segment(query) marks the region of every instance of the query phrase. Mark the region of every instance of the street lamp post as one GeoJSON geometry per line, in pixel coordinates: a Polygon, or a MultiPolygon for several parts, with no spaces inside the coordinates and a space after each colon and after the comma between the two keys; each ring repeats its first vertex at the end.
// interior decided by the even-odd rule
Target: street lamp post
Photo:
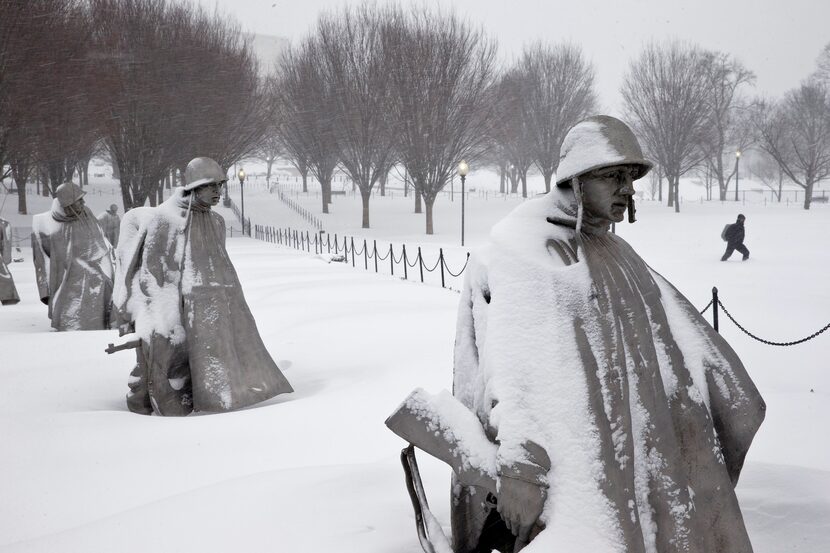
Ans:
{"type": "Polygon", "coordinates": [[[464,247],[465,229],[465,180],[469,170],[468,164],[463,159],[458,165],[458,173],[461,178],[461,246],[464,247]]]}
{"type": "Polygon", "coordinates": [[[735,156],[736,154],[736,171],[735,194],[735,202],[740,201],[738,196],[739,192],[738,188],[739,184],[739,163],[741,155],[741,150],[737,150],[735,156]]]}
{"type": "Polygon", "coordinates": [[[240,183],[241,203],[242,235],[247,235],[245,219],[244,210],[244,186],[245,174],[244,169],[240,168],[237,175],[240,183]]]}

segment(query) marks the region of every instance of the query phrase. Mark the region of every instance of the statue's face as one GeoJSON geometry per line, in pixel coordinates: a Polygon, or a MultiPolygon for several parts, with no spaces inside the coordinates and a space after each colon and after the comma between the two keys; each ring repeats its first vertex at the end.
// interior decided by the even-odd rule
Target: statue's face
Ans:
{"type": "Polygon", "coordinates": [[[634,167],[623,165],[598,169],[580,177],[583,194],[583,206],[586,211],[595,218],[604,219],[610,222],[619,222],[623,221],[629,198],[634,195],[633,179],[637,172],[634,167]]]}
{"type": "Polygon", "coordinates": [[[221,198],[221,192],[223,183],[213,183],[209,184],[203,185],[195,189],[194,193],[195,193],[197,199],[203,203],[213,206],[217,205],[221,198]]]}
{"type": "Polygon", "coordinates": [[[83,198],[80,198],[65,208],[65,213],[72,215],[78,215],[82,214],[84,210],[85,202],[83,198]]]}

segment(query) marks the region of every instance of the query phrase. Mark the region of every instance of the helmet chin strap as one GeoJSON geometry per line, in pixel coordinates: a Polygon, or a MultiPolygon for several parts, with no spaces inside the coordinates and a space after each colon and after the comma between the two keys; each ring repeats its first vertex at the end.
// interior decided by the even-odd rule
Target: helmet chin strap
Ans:
{"type": "Polygon", "coordinates": [[[583,198],[583,191],[581,182],[578,177],[572,177],[571,183],[577,203],[577,217],[575,229],[576,253],[577,260],[578,262],[581,258],[579,251],[583,249],[582,228],[584,215],[583,198]]]}

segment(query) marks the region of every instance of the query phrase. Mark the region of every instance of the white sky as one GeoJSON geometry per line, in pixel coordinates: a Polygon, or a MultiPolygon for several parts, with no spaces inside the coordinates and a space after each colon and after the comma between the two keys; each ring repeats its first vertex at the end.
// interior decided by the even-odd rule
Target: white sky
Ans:
{"type": "MultiPolygon", "coordinates": [[[[567,40],[578,43],[595,66],[599,93],[604,110],[615,111],[618,105],[618,90],[630,59],[638,54],[643,44],[652,39],[678,38],[733,54],[757,75],[757,92],[777,96],[794,87],[814,69],[815,60],[822,47],[830,41],[830,0],[589,0],[432,0],[426,4],[452,9],[485,28],[498,39],[502,56],[508,60],[519,52],[525,43],[538,39],[554,42],[567,40]]],[[[344,0],[197,0],[207,7],[218,6],[221,11],[234,15],[245,28],[256,33],[280,36],[295,41],[309,31],[321,10],[332,9],[351,2],[344,0]]]]}

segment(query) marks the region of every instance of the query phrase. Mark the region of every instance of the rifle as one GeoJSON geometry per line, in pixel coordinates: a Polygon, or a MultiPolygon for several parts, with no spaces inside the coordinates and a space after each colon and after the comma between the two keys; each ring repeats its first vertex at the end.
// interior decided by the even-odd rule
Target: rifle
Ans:
{"type": "Polygon", "coordinates": [[[138,348],[141,346],[141,339],[135,339],[130,341],[120,344],[116,346],[112,343],[109,343],[107,348],[104,350],[108,354],[112,354],[119,351],[138,348]]]}
{"type": "Polygon", "coordinates": [[[497,467],[496,458],[498,446],[487,438],[483,427],[475,414],[448,392],[444,391],[434,396],[419,388],[414,390],[385,422],[387,427],[406,441],[450,465],[460,481],[466,486],[478,486],[496,496],[497,467]]]}

